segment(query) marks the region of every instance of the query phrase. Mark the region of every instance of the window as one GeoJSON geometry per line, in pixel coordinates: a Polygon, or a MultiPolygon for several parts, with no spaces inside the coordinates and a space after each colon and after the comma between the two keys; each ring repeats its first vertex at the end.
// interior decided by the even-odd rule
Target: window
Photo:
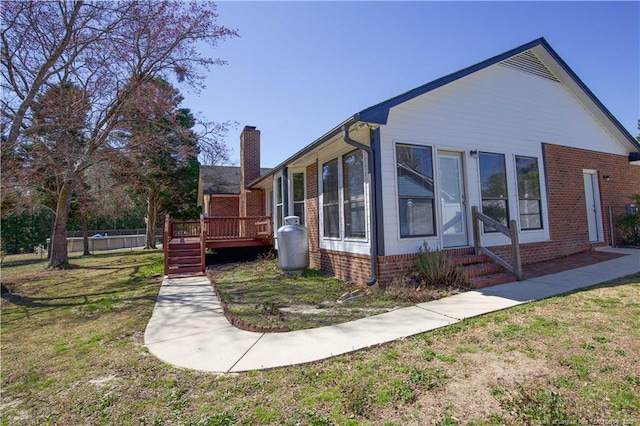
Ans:
{"type": "Polygon", "coordinates": [[[276,230],[280,228],[283,224],[283,204],[282,181],[282,177],[278,177],[275,182],[275,205],[276,203],[275,226],[276,230]]]}
{"type": "Polygon", "coordinates": [[[300,217],[300,224],[303,225],[305,224],[305,190],[304,173],[293,173],[293,215],[300,217]]]}
{"type": "Polygon", "coordinates": [[[396,151],[398,195],[400,227],[400,234],[401,238],[435,235],[434,204],[434,189],[432,151],[431,147],[396,144],[396,151]]]}
{"type": "MultiPolygon", "coordinates": [[[[508,227],[509,216],[508,205],[507,180],[505,162],[505,156],[501,154],[487,153],[481,152],[479,156],[482,203],[482,212],[493,219],[508,227]]],[[[484,224],[484,232],[497,232],[496,229],[488,225],[484,224]]]]}
{"type": "Polygon", "coordinates": [[[340,230],[339,179],[338,160],[335,159],[324,164],[322,168],[323,208],[323,234],[325,238],[340,238],[340,230]]]}
{"type": "Polygon", "coordinates": [[[522,230],[542,229],[541,199],[540,182],[537,158],[531,157],[522,157],[516,156],[516,163],[519,207],[520,225],[522,230]]]}
{"type": "Polygon", "coordinates": [[[343,188],[344,220],[345,238],[350,239],[366,239],[365,214],[364,175],[364,158],[362,150],[358,150],[351,153],[344,155],[342,160],[343,176],[343,188]]]}

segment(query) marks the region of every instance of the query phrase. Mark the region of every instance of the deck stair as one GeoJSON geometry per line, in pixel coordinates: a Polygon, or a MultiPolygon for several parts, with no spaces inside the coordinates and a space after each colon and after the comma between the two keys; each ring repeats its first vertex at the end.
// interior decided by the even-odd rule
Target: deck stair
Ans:
{"type": "Polygon", "coordinates": [[[473,289],[477,289],[491,286],[509,282],[516,281],[517,277],[495,262],[490,257],[483,255],[476,255],[473,247],[458,248],[446,250],[452,263],[461,269],[470,281],[473,289]]]}
{"type": "Polygon", "coordinates": [[[198,240],[177,238],[170,241],[168,245],[167,258],[167,264],[168,268],[167,275],[170,277],[178,277],[198,275],[202,275],[204,270],[204,265],[202,264],[201,245],[198,240]]]}

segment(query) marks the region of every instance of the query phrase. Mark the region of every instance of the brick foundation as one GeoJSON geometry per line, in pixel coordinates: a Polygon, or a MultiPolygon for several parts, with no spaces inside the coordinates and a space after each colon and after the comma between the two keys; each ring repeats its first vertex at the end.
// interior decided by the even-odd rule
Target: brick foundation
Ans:
{"type": "Polygon", "coordinates": [[[354,282],[358,284],[363,284],[371,278],[370,256],[368,255],[340,252],[330,250],[320,249],[317,256],[320,261],[320,268],[324,274],[334,276],[343,281],[354,282]]]}
{"type": "MultiPolygon", "coordinates": [[[[596,246],[611,245],[607,205],[623,205],[629,202],[629,196],[640,192],[640,167],[630,165],[626,156],[603,153],[543,143],[548,200],[548,217],[544,217],[546,227],[550,228],[551,241],[520,245],[523,264],[531,264],[579,253],[589,250],[596,246]],[[589,243],[583,173],[583,169],[597,170],[604,231],[604,243],[589,243]],[[603,176],[611,176],[611,181],[604,180],[603,176]]],[[[309,232],[311,266],[343,280],[364,284],[370,277],[370,256],[319,249],[318,220],[317,163],[307,167],[307,224],[309,232]]],[[[383,284],[405,274],[415,265],[416,253],[378,257],[378,278],[383,284]]],[[[490,248],[508,262],[512,262],[511,245],[490,248]]]]}
{"type": "MultiPolygon", "coordinates": [[[[640,192],[640,167],[630,165],[626,156],[617,155],[566,147],[550,144],[543,144],[547,185],[549,217],[545,218],[545,226],[549,226],[551,240],[547,242],[521,244],[521,256],[523,264],[531,264],[583,252],[599,246],[611,245],[610,222],[607,205],[623,205],[630,202],[629,196],[640,192]],[[604,235],[604,242],[598,243],[589,242],[583,173],[583,169],[597,170],[604,235]],[[611,176],[611,181],[604,180],[603,176],[611,176]]],[[[511,245],[490,248],[497,254],[509,262],[512,261],[511,245]]]]}

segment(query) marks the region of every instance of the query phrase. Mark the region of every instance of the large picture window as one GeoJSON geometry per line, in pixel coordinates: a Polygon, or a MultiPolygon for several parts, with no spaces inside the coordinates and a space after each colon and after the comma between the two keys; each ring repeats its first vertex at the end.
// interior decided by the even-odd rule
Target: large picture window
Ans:
{"type": "MultiPolygon", "coordinates": [[[[507,180],[505,161],[505,156],[502,154],[480,152],[479,157],[479,161],[482,199],[482,212],[493,219],[508,227],[509,216],[508,203],[507,180]]],[[[484,224],[484,232],[498,232],[494,227],[484,224]]]]}
{"type": "Polygon", "coordinates": [[[300,224],[303,225],[305,224],[305,190],[304,173],[293,173],[293,215],[300,217],[300,224]]]}
{"type": "Polygon", "coordinates": [[[338,168],[339,164],[337,159],[324,163],[322,168],[323,210],[323,234],[325,238],[340,238],[340,221],[339,188],[339,172],[338,168]]]}
{"type": "Polygon", "coordinates": [[[542,214],[540,180],[537,157],[524,157],[516,156],[516,163],[519,207],[520,225],[522,230],[527,230],[542,229],[542,214]]]}
{"type": "Polygon", "coordinates": [[[362,150],[358,150],[351,153],[344,155],[342,160],[343,172],[343,193],[345,238],[350,239],[366,239],[365,214],[364,175],[364,158],[362,150]]]}
{"type": "Polygon", "coordinates": [[[431,147],[397,144],[396,149],[398,196],[400,228],[400,236],[403,238],[435,235],[434,202],[433,160],[431,147]]]}

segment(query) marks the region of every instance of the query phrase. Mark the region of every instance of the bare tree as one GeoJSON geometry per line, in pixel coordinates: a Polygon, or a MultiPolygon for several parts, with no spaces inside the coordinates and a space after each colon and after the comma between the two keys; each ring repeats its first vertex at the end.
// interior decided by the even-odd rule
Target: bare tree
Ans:
{"type": "Polygon", "coordinates": [[[79,88],[90,107],[87,116],[87,130],[84,134],[82,149],[59,153],[69,166],[59,186],[50,256],[50,267],[64,267],[68,260],[66,245],[66,224],[71,196],[82,173],[110,149],[117,149],[119,141],[114,135],[123,117],[123,106],[136,94],[139,87],[157,77],[174,78],[197,89],[202,86],[204,77],[210,66],[224,64],[222,60],[206,56],[202,42],[214,48],[218,42],[237,35],[236,31],[217,25],[216,6],[210,2],[129,1],[115,2],[58,1],[54,2],[8,2],[3,5],[2,59],[3,93],[2,104],[3,168],[10,170],[10,182],[3,182],[3,186],[30,186],[30,163],[24,162],[18,153],[34,143],[35,135],[43,135],[32,107],[37,97],[50,87],[69,83],[79,88]]]}

